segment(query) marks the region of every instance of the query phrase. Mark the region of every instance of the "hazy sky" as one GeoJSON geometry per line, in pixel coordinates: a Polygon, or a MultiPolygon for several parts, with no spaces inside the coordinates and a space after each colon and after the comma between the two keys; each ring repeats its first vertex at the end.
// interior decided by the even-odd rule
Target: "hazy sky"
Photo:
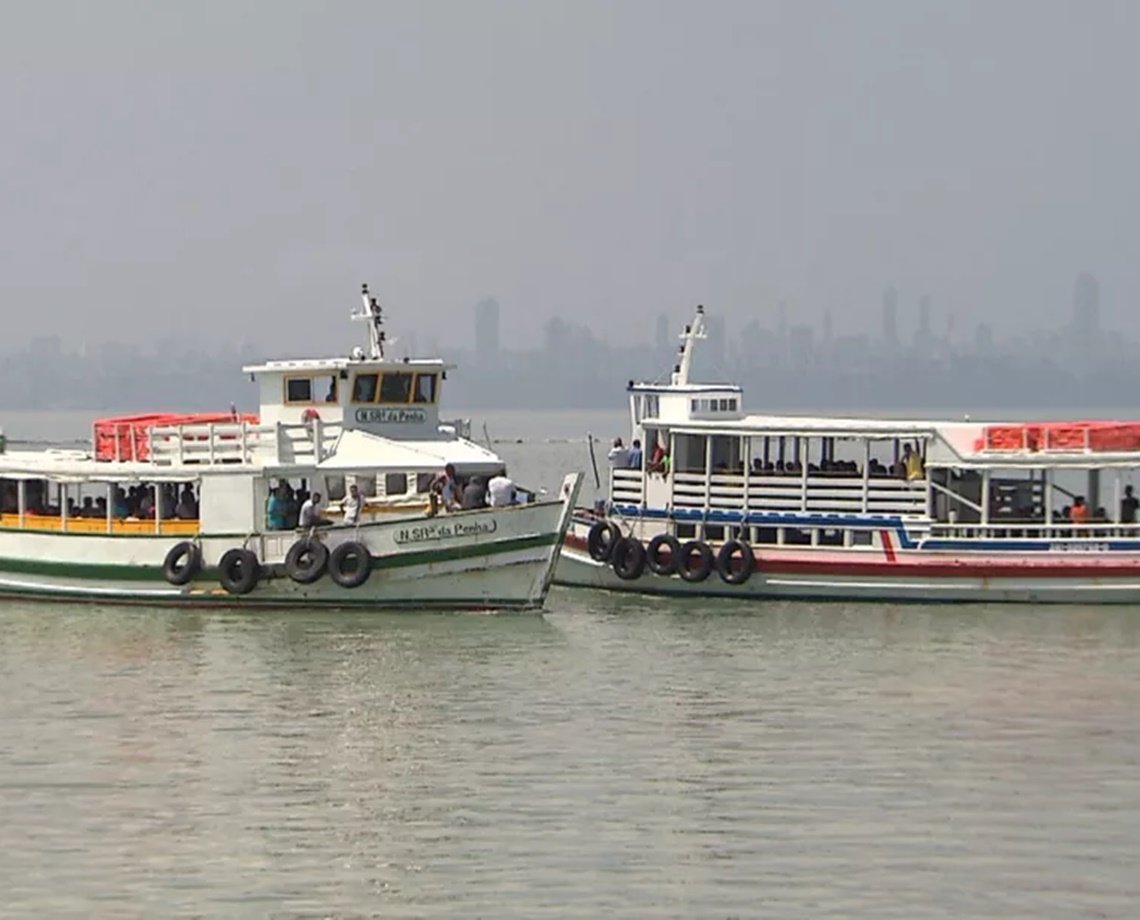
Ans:
{"type": "Polygon", "coordinates": [[[1105,324],[1140,332],[1140,125],[1133,98],[1140,81],[1140,2],[943,2],[580,2],[105,2],[8,4],[0,34],[1,346],[55,330],[83,341],[160,339],[180,330],[190,341],[255,341],[274,352],[338,351],[361,335],[343,322],[366,278],[392,310],[393,332],[459,343],[470,337],[472,303],[493,294],[524,343],[536,341],[549,317],[581,318],[625,341],[649,339],[659,311],[681,319],[698,300],[737,323],[749,313],[773,323],[779,299],[813,323],[829,307],[838,333],[878,324],[881,289],[894,282],[905,312],[930,292],[937,317],[956,312],[960,335],[982,318],[1006,332],[1065,319],[1076,273],[1088,269],[1100,279],[1105,324]]]}

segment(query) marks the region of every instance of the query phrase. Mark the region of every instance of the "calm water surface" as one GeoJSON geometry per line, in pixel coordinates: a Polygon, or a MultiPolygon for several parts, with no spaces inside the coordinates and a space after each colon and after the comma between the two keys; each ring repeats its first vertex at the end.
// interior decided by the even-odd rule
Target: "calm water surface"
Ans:
{"type": "MultiPolygon", "coordinates": [[[[7,916],[755,917],[1135,917],[1140,904],[1140,609],[691,603],[558,590],[543,615],[188,612],[0,603],[0,912],[7,916]]],[[[582,444],[524,443],[502,448],[526,476],[555,478],[584,457],[582,444]]]]}

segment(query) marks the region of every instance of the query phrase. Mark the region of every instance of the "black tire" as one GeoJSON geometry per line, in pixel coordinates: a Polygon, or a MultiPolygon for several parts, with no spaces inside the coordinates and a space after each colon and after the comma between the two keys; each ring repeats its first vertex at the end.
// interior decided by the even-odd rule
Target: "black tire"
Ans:
{"type": "Polygon", "coordinates": [[[189,541],[183,541],[173,546],[166,555],[163,566],[163,574],[168,583],[175,586],[183,586],[189,583],[201,570],[201,548],[196,544],[189,541]]]}
{"type": "Polygon", "coordinates": [[[345,588],[355,588],[364,584],[369,578],[372,565],[372,558],[366,546],[358,541],[350,541],[337,546],[329,555],[327,567],[330,578],[338,585],[345,588]]]}
{"type": "Polygon", "coordinates": [[[685,582],[696,583],[705,581],[710,575],[714,565],[714,557],[712,551],[708,545],[701,541],[693,540],[685,543],[680,547],[678,563],[678,573],[685,582]]]}
{"type": "Polygon", "coordinates": [[[630,537],[618,538],[611,553],[611,563],[614,571],[622,580],[635,580],[641,577],[644,572],[646,564],[646,551],[641,541],[630,537]]]}
{"type": "Polygon", "coordinates": [[[588,535],[587,544],[590,557],[595,561],[604,563],[610,560],[616,543],[620,537],[617,527],[608,521],[599,521],[592,526],[588,535]]]}
{"type": "Polygon", "coordinates": [[[748,581],[755,567],[755,560],[751,546],[747,543],[738,539],[732,539],[723,544],[716,558],[716,568],[722,580],[726,583],[732,585],[741,585],[748,581]],[[740,565],[736,569],[733,565],[733,559],[737,554],[740,558],[740,565]]]}
{"type": "Polygon", "coordinates": [[[300,584],[312,584],[324,574],[329,558],[329,551],[325,545],[318,540],[305,538],[298,541],[291,546],[286,556],[284,565],[286,573],[292,580],[300,584]]]}
{"type": "Polygon", "coordinates": [[[647,565],[654,574],[664,576],[671,576],[677,572],[680,564],[681,544],[677,538],[668,534],[658,534],[651,539],[646,549],[647,565]],[[668,547],[669,553],[667,560],[661,560],[660,550],[664,547],[668,547]]]}
{"type": "Polygon", "coordinates": [[[255,554],[249,550],[242,548],[234,548],[224,553],[219,563],[219,576],[221,585],[231,595],[244,595],[250,593],[258,583],[260,576],[260,565],[255,554]]]}

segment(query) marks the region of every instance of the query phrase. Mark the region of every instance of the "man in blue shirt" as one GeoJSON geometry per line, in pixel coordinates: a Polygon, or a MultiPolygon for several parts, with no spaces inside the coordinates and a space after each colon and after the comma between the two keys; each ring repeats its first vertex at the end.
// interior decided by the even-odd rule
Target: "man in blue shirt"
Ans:
{"type": "Polygon", "coordinates": [[[642,450],[640,440],[634,439],[628,453],[627,466],[631,469],[640,469],[642,465],[642,450]]]}

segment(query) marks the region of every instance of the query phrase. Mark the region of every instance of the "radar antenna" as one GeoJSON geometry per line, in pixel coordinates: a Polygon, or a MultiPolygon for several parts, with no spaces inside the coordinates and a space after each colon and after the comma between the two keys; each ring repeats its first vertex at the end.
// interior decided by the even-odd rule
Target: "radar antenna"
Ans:
{"type": "Polygon", "coordinates": [[[375,297],[370,296],[367,282],[362,287],[362,312],[352,314],[352,319],[369,323],[370,358],[380,360],[384,359],[384,347],[386,340],[386,335],[383,329],[383,312],[375,297]]]}

